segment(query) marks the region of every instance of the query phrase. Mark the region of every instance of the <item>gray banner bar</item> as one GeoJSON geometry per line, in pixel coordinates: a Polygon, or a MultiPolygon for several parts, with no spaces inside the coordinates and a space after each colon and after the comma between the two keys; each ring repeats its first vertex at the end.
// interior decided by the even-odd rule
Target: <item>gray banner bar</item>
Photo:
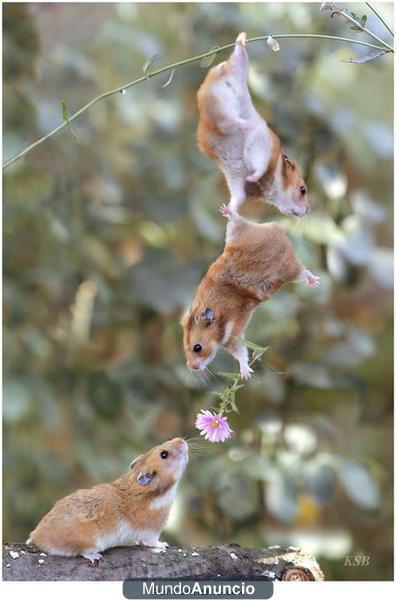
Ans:
{"type": "Polygon", "coordinates": [[[223,600],[235,598],[243,600],[265,600],[271,598],[273,594],[273,582],[264,580],[225,580],[217,579],[211,580],[175,579],[171,580],[159,579],[151,580],[136,579],[123,581],[123,596],[129,600],[159,600],[163,598],[171,600],[182,600],[204,598],[207,600],[223,600]]]}

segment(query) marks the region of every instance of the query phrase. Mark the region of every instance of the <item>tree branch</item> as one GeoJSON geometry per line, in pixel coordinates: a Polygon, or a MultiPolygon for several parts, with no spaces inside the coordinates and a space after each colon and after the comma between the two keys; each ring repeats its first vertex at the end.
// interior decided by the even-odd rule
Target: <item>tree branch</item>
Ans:
{"type": "MultiPolygon", "coordinates": [[[[72,122],[98,102],[132,87],[160,74],[219,53],[234,47],[235,42],[223,46],[215,48],[196,56],[179,61],[147,73],[141,77],[131,82],[127,83],[112,90],[100,94],[74,113],[68,117],[68,119],[20,152],[3,163],[3,170],[30,152],[35,148],[64,129],[70,127],[70,123],[72,122]]],[[[312,39],[327,39],[345,42],[359,45],[379,50],[385,50],[393,53],[394,51],[389,45],[381,46],[358,40],[336,36],[316,34],[272,34],[272,38],[277,39],[297,39],[301,38],[312,39]]],[[[248,39],[249,43],[253,42],[267,40],[269,36],[259,36],[248,39]]]]}
{"type": "Polygon", "coordinates": [[[319,581],[325,578],[315,558],[296,548],[275,546],[265,549],[240,548],[237,544],[222,545],[204,548],[190,547],[170,547],[163,553],[155,553],[150,549],[137,546],[131,547],[115,548],[105,551],[98,567],[92,567],[89,562],[81,557],[68,558],[43,555],[37,548],[23,544],[4,544],[3,549],[3,579],[11,581],[78,581],[97,580],[104,581],[142,578],[149,579],[161,578],[174,579],[191,577],[195,578],[218,579],[219,574],[222,579],[235,577],[243,579],[258,577],[268,580],[302,580],[319,581]]]}

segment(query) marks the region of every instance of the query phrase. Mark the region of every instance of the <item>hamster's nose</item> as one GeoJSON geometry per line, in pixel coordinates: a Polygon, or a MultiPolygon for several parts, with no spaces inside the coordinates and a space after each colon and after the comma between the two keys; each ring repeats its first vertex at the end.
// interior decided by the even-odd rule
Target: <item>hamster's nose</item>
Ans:
{"type": "Polygon", "coordinates": [[[174,438],[173,442],[177,450],[184,451],[188,451],[188,445],[186,441],[184,439],[180,438],[174,438]]]}
{"type": "Polygon", "coordinates": [[[296,216],[300,217],[304,216],[310,212],[310,208],[308,206],[292,210],[292,214],[296,216]]]}

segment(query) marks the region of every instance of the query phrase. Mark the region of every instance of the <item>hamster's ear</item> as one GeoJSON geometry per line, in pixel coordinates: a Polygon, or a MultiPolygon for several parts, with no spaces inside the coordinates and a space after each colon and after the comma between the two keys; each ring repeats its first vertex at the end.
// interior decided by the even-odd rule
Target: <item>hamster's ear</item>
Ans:
{"type": "Polygon", "coordinates": [[[183,326],[186,324],[192,312],[192,308],[190,307],[185,311],[180,320],[180,324],[183,326]]]}
{"type": "Polygon", "coordinates": [[[139,473],[137,480],[137,481],[140,485],[144,486],[151,482],[154,477],[154,473],[146,472],[148,473],[139,473]]]}
{"type": "Polygon", "coordinates": [[[213,322],[215,316],[213,310],[209,308],[207,308],[198,316],[198,320],[201,321],[203,321],[209,323],[213,322]]]}
{"type": "Polygon", "coordinates": [[[142,456],[141,454],[140,456],[139,456],[132,461],[129,466],[129,469],[132,470],[134,466],[135,466],[137,462],[142,456]]]}
{"type": "Polygon", "coordinates": [[[292,170],[295,170],[296,166],[295,162],[289,158],[286,154],[283,154],[283,159],[286,164],[291,167],[292,170]]]}

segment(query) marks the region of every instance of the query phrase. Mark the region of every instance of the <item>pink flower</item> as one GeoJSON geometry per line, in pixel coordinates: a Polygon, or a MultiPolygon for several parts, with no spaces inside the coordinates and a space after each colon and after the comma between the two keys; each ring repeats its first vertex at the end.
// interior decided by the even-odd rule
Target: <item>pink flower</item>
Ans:
{"type": "Polygon", "coordinates": [[[229,426],[227,417],[213,413],[207,410],[201,410],[201,412],[197,415],[195,423],[196,428],[198,429],[205,438],[211,442],[223,442],[233,434],[233,430],[229,426]]]}

